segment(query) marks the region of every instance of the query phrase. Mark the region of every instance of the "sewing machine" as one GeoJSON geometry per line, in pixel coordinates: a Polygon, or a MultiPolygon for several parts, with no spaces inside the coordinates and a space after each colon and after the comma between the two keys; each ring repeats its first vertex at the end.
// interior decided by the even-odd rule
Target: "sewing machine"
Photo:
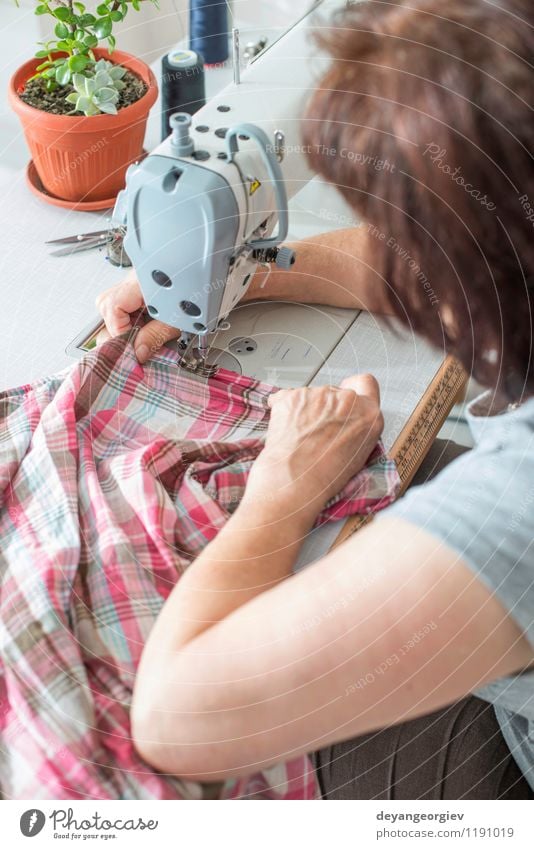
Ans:
{"type": "MultiPolygon", "coordinates": [[[[126,190],[119,195],[113,218],[115,224],[128,227],[124,245],[137,273],[149,315],[181,330],[182,366],[206,374],[218,364],[236,365],[236,354],[256,354],[258,343],[245,332],[234,332],[230,340],[216,333],[230,329],[226,319],[245,294],[258,264],[290,268],[295,256],[291,249],[283,245],[289,230],[288,200],[299,192],[311,178],[300,139],[300,118],[313,81],[323,62],[318,59],[312,36],[314,12],[310,13],[249,65],[240,81],[228,86],[192,117],[182,112],[171,116],[172,135],[141,162],[129,167],[126,190]],[[223,346],[212,352],[214,344],[223,346]]],[[[323,3],[326,8],[341,5],[337,3],[323,3]]]]}

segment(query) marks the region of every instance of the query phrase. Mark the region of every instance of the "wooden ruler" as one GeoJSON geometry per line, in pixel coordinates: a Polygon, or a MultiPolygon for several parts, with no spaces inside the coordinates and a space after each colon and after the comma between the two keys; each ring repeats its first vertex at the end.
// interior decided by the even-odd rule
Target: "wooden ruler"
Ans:
{"type": "MultiPolygon", "coordinates": [[[[462,366],[451,357],[447,357],[438,370],[411,416],[392,447],[390,454],[396,462],[401,480],[401,494],[405,492],[426,455],[449,413],[467,383],[467,376],[462,366]]],[[[372,519],[372,515],[356,515],[348,518],[332,547],[339,545],[366,523],[372,519]]]]}

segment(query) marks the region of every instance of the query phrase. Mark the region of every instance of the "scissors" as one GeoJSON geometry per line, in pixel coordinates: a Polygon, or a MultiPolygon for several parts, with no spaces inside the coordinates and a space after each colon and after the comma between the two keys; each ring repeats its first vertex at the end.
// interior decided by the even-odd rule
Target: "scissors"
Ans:
{"type": "Polygon", "coordinates": [[[123,247],[123,240],[125,233],[125,228],[117,227],[80,234],[47,241],[45,244],[63,246],[51,252],[50,256],[66,256],[101,247],[106,247],[108,258],[112,264],[123,267],[127,267],[131,265],[123,247]]]}
{"type": "Polygon", "coordinates": [[[54,256],[61,256],[68,255],[95,248],[106,245],[112,234],[110,230],[106,229],[47,241],[45,244],[50,245],[63,245],[66,247],[50,252],[54,256]]]}

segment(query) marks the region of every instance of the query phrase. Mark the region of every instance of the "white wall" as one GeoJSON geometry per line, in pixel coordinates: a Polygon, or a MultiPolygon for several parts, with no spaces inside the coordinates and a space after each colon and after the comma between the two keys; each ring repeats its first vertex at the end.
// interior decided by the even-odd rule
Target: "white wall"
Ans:
{"type": "Polygon", "coordinates": [[[14,71],[35,52],[35,44],[39,37],[38,19],[33,15],[34,0],[20,0],[20,8],[16,7],[14,0],[0,0],[0,178],[4,171],[23,166],[27,160],[26,148],[20,132],[20,124],[8,105],[6,96],[9,79],[14,71]]]}
{"type": "Polygon", "coordinates": [[[139,12],[130,11],[126,20],[117,30],[117,44],[118,48],[137,55],[149,64],[155,60],[183,38],[187,33],[188,10],[189,6],[187,0],[159,0],[159,10],[154,7],[152,3],[144,2],[139,12]]]}
{"type": "MultiPolygon", "coordinates": [[[[188,35],[189,0],[160,0],[159,10],[146,0],[139,12],[130,11],[125,22],[117,26],[118,48],[135,54],[150,63],[168,49],[188,35]]],[[[14,0],[0,0],[0,43],[2,60],[11,62],[14,50],[20,61],[33,55],[35,41],[50,34],[51,30],[50,21],[46,16],[35,18],[32,13],[35,4],[34,0],[20,0],[20,8],[16,8],[14,0]],[[24,50],[24,39],[28,47],[24,50]],[[17,30],[13,39],[13,30],[17,30]]],[[[231,25],[252,29],[265,28],[287,28],[312,5],[312,0],[234,0],[228,4],[231,25]]],[[[91,0],[86,4],[91,7],[91,0]]]]}
{"type": "MultiPolygon", "coordinates": [[[[146,2],[139,14],[130,13],[128,18],[119,34],[118,46],[151,62],[187,35],[188,31],[189,5],[188,0],[160,0],[160,10],[156,10],[151,3],[146,2]]],[[[230,26],[236,26],[247,29],[270,28],[287,28],[303,14],[312,4],[312,0],[234,0],[228,3],[230,26]]]]}

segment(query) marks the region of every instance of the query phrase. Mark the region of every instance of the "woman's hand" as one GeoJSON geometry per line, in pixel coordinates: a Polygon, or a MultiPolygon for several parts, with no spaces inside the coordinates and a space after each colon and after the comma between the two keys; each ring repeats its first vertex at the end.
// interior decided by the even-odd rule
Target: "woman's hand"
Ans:
{"type": "MultiPolygon", "coordinates": [[[[132,327],[132,315],[144,308],[144,302],[139,282],[133,269],[121,283],[112,287],[99,295],[96,301],[97,307],[105,322],[107,330],[113,337],[126,332],[132,327]]],[[[141,327],[134,342],[134,348],[138,361],[142,364],[148,360],[167,342],[180,336],[180,330],[156,320],[151,320],[141,327]]]]}
{"type": "Polygon", "coordinates": [[[330,498],[337,494],[352,477],[362,469],[379,438],[383,428],[383,417],[380,410],[379,386],[372,375],[356,375],[343,381],[339,387],[304,388],[278,391],[269,400],[272,411],[264,449],[252,467],[245,495],[246,502],[273,506],[277,510],[305,513],[314,519],[330,498]]]}

